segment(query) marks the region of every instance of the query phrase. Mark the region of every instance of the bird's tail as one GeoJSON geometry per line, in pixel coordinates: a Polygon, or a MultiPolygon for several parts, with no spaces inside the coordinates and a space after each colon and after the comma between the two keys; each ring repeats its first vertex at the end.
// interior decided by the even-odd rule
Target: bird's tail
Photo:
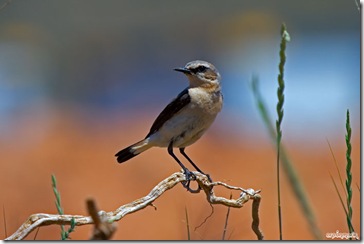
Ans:
{"type": "Polygon", "coordinates": [[[134,157],[143,152],[151,147],[153,147],[147,142],[149,142],[149,138],[147,138],[134,144],[120,151],[115,155],[117,158],[118,163],[122,163],[134,157]]]}

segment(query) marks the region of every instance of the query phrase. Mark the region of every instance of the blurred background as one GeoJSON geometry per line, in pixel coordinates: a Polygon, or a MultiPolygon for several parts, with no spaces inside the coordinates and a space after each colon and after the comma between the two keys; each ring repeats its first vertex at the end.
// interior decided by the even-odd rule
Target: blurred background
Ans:
{"type": "MultiPolygon", "coordinates": [[[[56,175],[65,213],[87,215],[85,199],[93,196],[99,208],[108,211],[146,195],[157,183],[179,169],[178,165],[168,154],[166,149],[154,148],[121,165],[117,164],[114,155],[119,150],[145,137],[157,115],[187,84],[186,77],[172,70],[198,58],[213,63],[221,73],[224,98],[224,108],[209,131],[195,144],[186,150],[195,163],[215,180],[221,180],[233,185],[262,190],[261,228],[267,239],[278,239],[275,150],[260,116],[251,89],[251,80],[254,74],[258,77],[261,91],[273,120],[277,118],[275,111],[281,23],[285,22],[292,41],[287,45],[286,82],[282,141],[300,177],[315,214],[317,223],[324,237],[326,232],[347,232],[346,217],[329,175],[330,171],[338,182],[334,160],[329,148],[329,141],[343,176],[345,172],[345,129],[346,109],[350,110],[351,116],[353,152],[353,223],[355,229],[360,236],[360,86],[360,13],[354,0],[311,0],[301,1],[279,0],[231,0],[227,1],[207,0],[190,1],[144,0],[62,0],[14,0],[0,11],[0,154],[2,158],[0,176],[0,203],[4,209],[0,214],[0,237],[10,236],[33,212],[56,213],[51,185],[51,173],[56,175]]],[[[227,208],[215,205],[214,213],[201,228],[194,230],[210,213],[211,209],[203,194],[192,195],[178,185],[155,202],[157,210],[151,207],[127,216],[118,223],[118,228],[113,240],[187,240],[185,209],[187,207],[192,240],[221,240],[227,208]]],[[[283,239],[313,239],[304,216],[284,174],[282,184],[283,239]]],[[[251,202],[244,208],[231,210],[226,238],[231,240],[256,239],[251,229],[251,202]]],[[[37,239],[59,239],[59,225],[40,228],[37,239]]],[[[73,240],[86,239],[91,233],[91,226],[78,227],[71,235],[73,240]]],[[[216,189],[217,193],[229,198],[230,191],[216,189]]],[[[0,6],[10,1],[0,0],[0,6]]],[[[33,233],[26,239],[34,239],[33,233]]]]}

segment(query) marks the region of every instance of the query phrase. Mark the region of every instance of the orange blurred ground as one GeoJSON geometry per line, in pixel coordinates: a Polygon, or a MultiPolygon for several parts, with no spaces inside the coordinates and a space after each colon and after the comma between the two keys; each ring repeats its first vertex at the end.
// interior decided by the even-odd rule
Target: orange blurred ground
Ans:
{"type": "MultiPolygon", "coordinates": [[[[10,141],[0,139],[0,154],[2,158],[2,167],[0,179],[0,204],[5,208],[7,236],[11,234],[33,213],[56,213],[51,183],[51,174],[55,174],[57,179],[65,213],[87,215],[85,207],[85,199],[91,196],[95,199],[99,208],[106,211],[110,211],[145,195],[160,181],[178,170],[178,166],[164,149],[152,149],[121,165],[116,163],[114,155],[117,151],[143,137],[147,132],[154,117],[143,118],[137,123],[120,118],[104,119],[104,122],[84,124],[88,122],[76,114],[61,112],[55,112],[45,134],[33,142],[27,142],[27,137],[35,133],[32,124],[32,115],[16,123],[17,130],[10,141]]],[[[260,212],[261,228],[267,240],[278,240],[278,228],[275,165],[275,151],[268,140],[259,142],[259,146],[252,146],[249,142],[254,138],[225,138],[220,128],[214,127],[219,133],[210,130],[201,140],[186,150],[199,166],[216,180],[224,181],[230,184],[247,188],[261,189],[262,200],[260,212]]],[[[154,203],[158,210],[151,207],[127,216],[117,223],[117,230],[112,240],[187,240],[185,209],[187,207],[191,232],[191,238],[195,240],[221,240],[222,236],[227,208],[223,206],[214,206],[214,213],[201,228],[194,230],[210,213],[211,209],[203,193],[195,195],[186,192],[180,185],[165,194],[154,203]]],[[[313,135],[312,141],[319,140],[323,143],[313,151],[298,142],[285,145],[306,189],[323,236],[328,232],[347,232],[347,228],[345,215],[329,175],[329,169],[338,182],[337,172],[325,138],[318,138],[313,135]]],[[[313,239],[301,210],[284,176],[281,183],[284,239],[299,240],[308,240],[313,239]]],[[[231,210],[226,239],[235,240],[252,240],[256,238],[251,228],[251,202],[244,207],[231,210]]],[[[353,128],[353,206],[353,225],[360,236],[360,194],[356,185],[360,186],[360,146],[358,128],[353,128]]],[[[336,157],[340,164],[342,174],[345,174],[345,140],[330,141],[336,157]]],[[[60,226],[41,227],[37,236],[37,240],[56,240],[60,238],[60,226]]],[[[73,240],[88,239],[92,226],[77,227],[71,235],[73,240]]],[[[0,210],[0,237],[5,238],[4,215],[0,210]]],[[[228,198],[231,191],[215,190],[220,194],[228,198]]],[[[33,232],[26,238],[30,240],[34,238],[33,232]]],[[[239,193],[235,192],[233,197],[237,197],[239,193]]]]}

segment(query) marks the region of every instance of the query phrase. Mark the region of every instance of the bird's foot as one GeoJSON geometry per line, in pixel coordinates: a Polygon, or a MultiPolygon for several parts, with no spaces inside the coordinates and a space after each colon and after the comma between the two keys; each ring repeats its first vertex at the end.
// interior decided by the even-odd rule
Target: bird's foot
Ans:
{"type": "Polygon", "coordinates": [[[190,171],[187,169],[185,169],[184,172],[186,180],[186,181],[181,182],[181,183],[187,190],[188,191],[192,193],[198,193],[201,189],[199,185],[197,189],[192,189],[190,188],[190,184],[191,180],[196,180],[196,176],[190,171]]]}
{"type": "Polygon", "coordinates": [[[203,175],[207,176],[208,180],[212,183],[213,181],[209,174],[205,174],[203,175]]]}

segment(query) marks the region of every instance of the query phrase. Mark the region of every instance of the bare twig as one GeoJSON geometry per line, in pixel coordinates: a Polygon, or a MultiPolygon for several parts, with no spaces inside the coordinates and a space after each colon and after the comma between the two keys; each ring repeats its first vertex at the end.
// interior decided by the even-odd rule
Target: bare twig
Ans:
{"type": "MultiPolygon", "coordinates": [[[[208,202],[212,204],[220,204],[236,208],[241,208],[245,203],[251,199],[256,201],[259,192],[252,189],[245,190],[244,188],[230,186],[222,182],[215,182],[211,183],[206,176],[198,172],[193,172],[196,177],[196,180],[200,187],[205,193],[208,202]],[[213,189],[215,185],[220,185],[230,189],[234,189],[243,191],[238,199],[228,199],[221,197],[215,195],[213,189]]],[[[172,188],[182,181],[185,181],[185,174],[181,172],[177,172],[166,178],[153,188],[149,194],[130,203],[126,204],[111,212],[99,211],[98,214],[103,221],[111,222],[118,221],[128,214],[141,210],[150,205],[166,191],[172,188]]],[[[94,220],[90,216],[74,215],[62,215],[39,213],[30,216],[20,227],[16,232],[4,240],[21,240],[23,239],[39,226],[54,225],[70,225],[73,218],[77,226],[84,225],[93,224],[94,220]]],[[[253,206],[253,211],[257,211],[254,214],[255,218],[253,231],[259,230],[259,219],[257,223],[256,219],[258,215],[258,210],[259,204],[253,206]]]]}
{"type": "Polygon", "coordinates": [[[195,231],[206,223],[209,218],[214,214],[214,206],[213,208],[212,204],[210,204],[211,209],[211,213],[204,219],[202,223],[201,223],[197,226],[195,227],[194,231],[195,231]]]}
{"type": "Polygon", "coordinates": [[[261,199],[261,196],[258,194],[257,193],[254,197],[253,201],[252,210],[252,219],[253,217],[252,228],[253,230],[257,236],[258,240],[263,240],[264,237],[262,232],[259,227],[259,221],[260,223],[259,216],[259,207],[261,199]]]}
{"type": "Polygon", "coordinates": [[[107,221],[107,218],[105,218],[105,215],[99,215],[97,210],[95,201],[93,199],[89,199],[86,201],[88,212],[92,218],[92,219],[94,223],[94,229],[91,237],[90,240],[109,240],[116,230],[116,226],[114,222],[111,223],[107,221]]]}

